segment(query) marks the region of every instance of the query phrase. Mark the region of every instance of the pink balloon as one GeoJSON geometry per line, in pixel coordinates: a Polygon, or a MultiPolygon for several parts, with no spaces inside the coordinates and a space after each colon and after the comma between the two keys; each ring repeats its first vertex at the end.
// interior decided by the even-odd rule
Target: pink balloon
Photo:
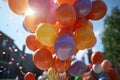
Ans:
{"type": "Polygon", "coordinates": [[[51,0],[28,0],[29,2],[30,7],[37,12],[41,13],[42,12],[46,12],[46,14],[48,10],[49,11],[52,5],[53,1],[51,0]]]}
{"type": "Polygon", "coordinates": [[[57,23],[56,22],[55,12],[58,6],[57,4],[54,4],[51,8],[49,13],[47,17],[47,22],[53,24],[57,23]]]}
{"type": "Polygon", "coordinates": [[[104,60],[101,64],[103,71],[108,71],[109,69],[109,67],[110,69],[112,65],[110,61],[108,60],[104,60]]]}

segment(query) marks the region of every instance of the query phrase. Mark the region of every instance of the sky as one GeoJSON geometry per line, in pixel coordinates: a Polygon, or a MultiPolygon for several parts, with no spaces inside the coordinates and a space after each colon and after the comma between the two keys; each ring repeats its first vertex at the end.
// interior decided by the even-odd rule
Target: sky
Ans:
{"type": "MultiPolygon", "coordinates": [[[[25,39],[26,37],[29,33],[24,29],[22,23],[23,25],[23,22],[24,16],[18,15],[13,13],[10,9],[7,3],[7,0],[0,0],[0,31],[4,32],[6,34],[12,38],[17,46],[22,50],[23,43],[24,45],[25,43],[25,39]]],[[[94,50],[102,51],[103,53],[104,49],[103,51],[103,46],[101,40],[102,33],[104,30],[104,20],[106,16],[109,15],[110,15],[111,11],[113,7],[118,6],[120,9],[120,4],[119,6],[120,0],[104,0],[105,4],[106,3],[108,10],[105,16],[105,17],[104,17],[101,19],[96,21],[92,21],[94,28],[94,32],[96,36],[97,40],[97,41],[96,45],[92,48],[94,52],[94,50]]],[[[31,51],[29,51],[28,47],[26,51],[26,52],[30,52],[31,54],[31,51]]],[[[79,52],[80,54],[82,53],[80,52],[79,52]]]]}

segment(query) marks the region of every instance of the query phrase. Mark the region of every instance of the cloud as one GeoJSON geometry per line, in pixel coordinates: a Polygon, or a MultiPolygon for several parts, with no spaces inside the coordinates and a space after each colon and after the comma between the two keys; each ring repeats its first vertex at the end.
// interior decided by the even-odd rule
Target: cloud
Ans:
{"type": "Polygon", "coordinates": [[[83,49],[85,50],[79,50],[77,54],[76,55],[76,59],[78,60],[82,60],[82,57],[86,55],[88,51],[86,50],[88,49],[83,49]]]}

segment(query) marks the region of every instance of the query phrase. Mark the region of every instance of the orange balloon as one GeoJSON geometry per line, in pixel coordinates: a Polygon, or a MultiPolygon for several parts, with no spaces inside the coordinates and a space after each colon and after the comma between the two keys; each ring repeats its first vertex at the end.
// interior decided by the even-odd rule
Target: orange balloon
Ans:
{"type": "Polygon", "coordinates": [[[105,16],[105,15],[107,11],[107,7],[103,0],[93,0],[92,5],[92,9],[89,15],[87,16],[92,20],[98,20],[105,16]]]}
{"type": "Polygon", "coordinates": [[[93,31],[93,26],[92,22],[88,21],[87,26],[89,29],[93,31]]]}
{"type": "Polygon", "coordinates": [[[119,80],[119,76],[117,71],[113,68],[111,68],[107,71],[107,75],[109,79],[110,80],[119,80]]]}
{"type": "Polygon", "coordinates": [[[64,72],[68,70],[70,66],[72,60],[70,59],[72,58],[70,58],[66,60],[62,61],[56,56],[54,58],[54,63],[55,69],[59,72],[64,72]]]}
{"type": "Polygon", "coordinates": [[[74,4],[75,0],[57,0],[57,4],[61,5],[62,4],[66,3],[72,5],[74,4]]]}
{"type": "Polygon", "coordinates": [[[56,53],[55,52],[54,47],[47,47],[45,46],[44,48],[48,49],[51,53],[52,54],[56,53]]]}
{"type": "Polygon", "coordinates": [[[29,35],[26,37],[26,44],[29,49],[33,51],[35,51],[39,48],[43,47],[42,46],[37,40],[35,36],[36,35],[31,35],[33,34],[29,35]]]}
{"type": "Polygon", "coordinates": [[[112,65],[110,61],[108,60],[104,60],[101,64],[103,71],[108,71],[109,69],[109,67],[110,69],[112,65]]]}
{"type": "Polygon", "coordinates": [[[35,32],[35,31],[38,26],[42,21],[40,17],[40,16],[33,14],[29,15],[26,15],[23,22],[23,26],[29,31],[31,32],[35,32]]]}
{"type": "Polygon", "coordinates": [[[59,23],[65,27],[69,27],[73,26],[76,20],[76,13],[74,7],[67,4],[63,4],[59,6],[56,10],[56,18],[59,23]]]}
{"type": "Polygon", "coordinates": [[[91,56],[91,60],[92,64],[101,64],[104,59],[104,57],[103,53],[99,51],[94,51],[96,52],[93,52],[91,56]]]}
{"type": "Polygon", "coordinates": [[[34,63],[39,69],[43,70],[47,70],[52,66],[53,62],[52,53],[49,53],[51,52],[46,49],[46,48],[43,48],[36,50],[34,54],[33,55],[33,61],[34,63]]]}
{"type": "Polygon", "coordinates": [[[88,48],[90,48],[95,45],[96,41],[96,38],[93,31],[91,30],[86,26],[82,27],[78,28],[80,29],[75,30],[75,33],[74,38],[76,42],[76,47],[78,50],[82,50],[88,48]]]}
{"type": "Polygon", "coordinates": [[[28,0],[8,0],[8,4],[10,9],[15,13],[21,15],[25,14],[29,7],[28,4],[28,0]]]}
{"type": "Polygon", "coordinates": [[[27,72],[24,77],[24,80],[35,80],[35,75],[33,73],[29,72],[27,72]]]}

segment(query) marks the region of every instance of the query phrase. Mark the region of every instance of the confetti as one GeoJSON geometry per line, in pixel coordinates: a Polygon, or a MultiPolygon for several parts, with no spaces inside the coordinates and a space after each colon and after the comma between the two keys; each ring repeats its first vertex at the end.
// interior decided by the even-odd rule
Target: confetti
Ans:
{"type": "Polygon", "coordinates": [[[8,2],[8,0],[1,0],[4,2],[8,2]]]}

